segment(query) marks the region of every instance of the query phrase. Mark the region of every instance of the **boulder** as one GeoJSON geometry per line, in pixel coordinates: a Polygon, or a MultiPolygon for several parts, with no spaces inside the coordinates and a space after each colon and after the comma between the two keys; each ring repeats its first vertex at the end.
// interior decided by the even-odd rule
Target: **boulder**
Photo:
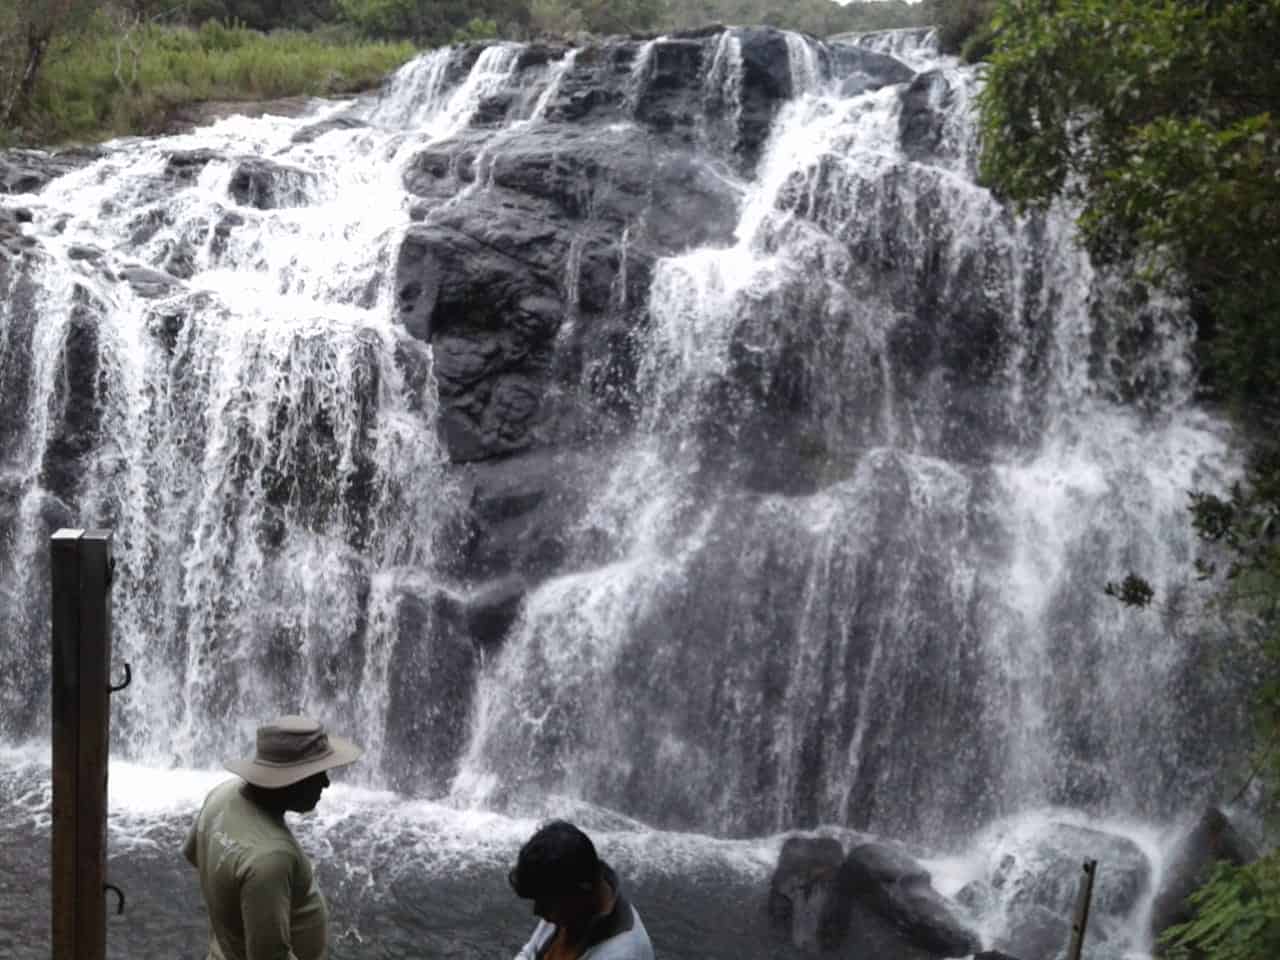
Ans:
{"type": "Polygon", "coordinates": [[[1001,860],[992,877],[992,886],[1002,895],[1011,918],[1032,907],[1041,907],[1059,917],[1071,917],[1079,887],[1083,861],[1094,858],[1098,863],[1093,889],[1091,915],[1095,917],[1123,918],[1130,914],[1151,886],[1152,869],[1149,860],[1137,845],[1126,837],[1064,823],[1053,823],[1028,845],[1011,850],[1001,860]]]}
{"type": "Polygon", "coordinates": [[[895,847],[876,842],[857,844],[846,856],[839,841],[831,837],[792,836],[784,844],[769,886],[768,913],[772,928],[798,948],[848,956],[887,957],[903,960],[968,956],[980,947],[978,936],[962,924],[944,898],[932,888],[929,874],[916,860],[895,847]]]}
{"type": "Polygon", "coordinates": [[[222,153],[208,148],[176,151],[169,154],[164,171],[165,177],[177,184],[188,186],[195,183],[200,174],[209,163],[222,159],[222,153]]]}
{"type": "Polygon", "coordinates": [[[179,289],[180,285],[170,274],[140,266],[129,266],[120,271],[121,276],[128,282],[138,296],[148,299],[155,299],[170,295],[179,289]]]}
{"type": "Polygon", "coordinates": [[[842,894],[858,901],[892,924],[907,943],[938,957],[963,957],[973,953],[981,946],[977,934],[962,923],[952,905],[932,887],[930,874],[914,858],[897,848],[881,843],[867,843],[852,848],[842,865],[838,881],[842,894]]]}
{"type": "Polygon", "coordinates": [[[240,205],[264,210],[304,206],[309,202],[309,196],[318,182],[318,177],[309,171],[257,157],[249,157],[239,161],[229,183],[229,194],[240,205]]]}
{"type": "Polygon", "coordinates": [[[1016,956],[1032,958],[1036,960],[1052,960],[1065,955],[1071,935],[1071,913],[1058,913],[1036,904],[1022,906],[1008,918],[1003,930],[995,939],[995,946],[1016,956]]]}
{"type": "Polygon", "coordinates": [[[829,920],[834,914],[826,908],[835,888],[835,881],[844,860],[844,851],[839,841],[831,837],[791,836],[784,842],[777,866],[771,878],[767,909],[771,925],[797,947],[804,949],[833,948],[842,943],[847,931],[823,925],[824,916],[829,920]]]}
{"type": "Polygon", "coordinates": [[[842,44],[830,44],[824,48],[826,69],[833,76],[840,79],[842,96],[849,97],[878,90],[885,86],[911,82],[916,74],[910,67],[893,57],[858,46],[842,44]]]}
{"type": "Polygon", "coordinates": [[[1191,827],[1180,836],[1167,855],[1166,867],[1154,900],[1151,921],[1151,936],[1157,937],[1170,926],[1185,922],[1192,917],[1186,898],[1208,879],[1215,863],[1224,861],[1236,865],[1248,864],[1259,855],[1247,840],[1239,834],[1222,811],[1215,807],[1207,809],[1191,827]]]}

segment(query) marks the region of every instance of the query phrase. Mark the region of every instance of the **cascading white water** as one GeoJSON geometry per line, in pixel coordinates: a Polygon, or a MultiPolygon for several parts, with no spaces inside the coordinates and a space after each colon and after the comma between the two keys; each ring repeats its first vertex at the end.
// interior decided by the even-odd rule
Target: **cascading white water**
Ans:
{"type": "MultiPolygon", "coordinates": [[[[829,51],[794,34],[784,37],[791,90],[743,196],[733,242],[670,255],[654,265],[645,320],[636,326],[637,429],[599,457],[604,478],[566,533],[570,561],[529,594],[502,650],[483,652],[469,731],[445,807],[360,790],[343,793],[332,823],[383,857],[386,836],[410,835],[441,874],[506,853],[537,816],[569,810],[597,824],[639,872],[652,848],[683,870],[722,860],[757,882],[776,857],[777,838],[739,844],[660,833],[644,824],[738,837],[833,823],[957,849],[994,821],[954,872],[991,876],[990,851],[1027,850],[1049,816],[1035,810],[1078,801],[1153,845],[1153,824],[1197,801],[1210,765],[1173,735],[1190,722],[1180,692],[1197,664],[1161,622],[1127,618],[1101,595],[1101,581],[1135,567],[1164,582],[1184,576],[1193,547],[1184,523],[1185,491],[1231,469],[1224,428],[1192,405],[1191,331],[1179,305],[1150,299],[1130,318],[1125,278],[1095,271],[1075,244],[1068,211],[1018,220],[975,183],[974,72],[936,54],[936,37],[919,31],[858,41],[930,74],[915,84],[841,96],[829,51]],[[1143,323],[1148,346],[1136,360],[1122,346],[1143,323]],[[925,138],[904,134],[923,115],[942,118],[925,138]]],[[[474,175],[440,209],[495,191],[494,162],[524,134],[547,134],[563,86],[589,58],[571,50],[519,81],[521,47],[499,43],[480,52],[436,51],[405,67],[361,116],[371,126],[301,135],[336,106],[303,119],[231,119],[187,136],[112,144],[105,158],[28,199],[41,249],[35,270],[10,276],[0,311],[0,410],[24,429],[0,440],[0,491],[19,490],[14,547],[0,568],[2,625],[27,638],[39,627],[39,536],[51,516],[115,528],[120,587],[115,596],[117,658],[132,662],[136,683],[115,708],[123,757],[172,768],[167,806],[129,789],[158,775],[131,765],[115,800],[135,840],[209,786],[200,769],[249,742],[255,721],[278,709],[309,709],[358,734],[371,754],[356,774],[372,786],[396,784],[391,690],[436,670],[434,616],[406,636],[401,601],[455,590],[435,568],[460,499],[438,441],[431,351],[393,322],[392,265],[413,205],[401,177],[417,150],[455,138],[475,144],[474,175]],[[48,475],[51,447],[71,449],[83,487],[48,475]],[[73,391],[94,397],[92,429],[79,429],[62,406],[73,391]],[[515,103],[502,124],[471,122],[504,96],[515,103]]],[[[730,30],[705,44],[695,96],[707,110],[690,134],[721,174],[742,142],[745,71],[741,35],[730,30]]],[[[14,717],[40,716],[39,646],[1,658],[21,679],[0,691],[0,735],[14,717]]],[[[666,38],[632,46],[615,117],[638,126],[666,38]]],[[[593,238],[576,232],[564,250],[562,340],[575,333],[593,238]]],[[[628,309],[628,256],[644,218],[622,227],[609,303],[628,309]]],[[[1002,906],[983,915],[992,937],[1008,922],[1002,906]]]]}
{"type": "MultiPolygon", "coordinates": [[[[432,533],[451,496],[436,443],[428,354],[389,321],[389,262],[408,215],[395,152],[405,143],[401,131],[337,130],[306,144],[290,142],[302,121],[232,119],[191,135],[119,146],[103,161],[56,183],[35,201],[36,231],[47,251],[35,276],[40,295],[33,368],[22,483],[38,499],[37,475],[47,442],[42,426],[72,308],[71,291],[82,288],[104,304],[96,335],[101,444],[84,463],[83,522],[114,528],[120,590],[115,601],[116,657],[132,664],[139,681],[118,710],[117,731],[135,758],[197,766],[215,760],[228,741],[248,742],[257,716],[286,707],[354,717],[369,734],[372,777],[379,768],[397,580],[431,569],[432,533]],[[158,303],[99,275],[135,263],[163,263],[178,250],[186,260],[186,288],[158,303]],[[228,188],[244,157],[269,157],[279,192],[269,210],[228,204],[228,188]],[[177,190],[158,189],[175,152],[217,150],[190,184],[177,190]],[[74,252],[89,245],[100,252],[85,261],[74,252]],[[226,728],[230,704],[237,704],[234,733],[226,728]]],[[[370,118],[414,127],[414,144],[455,130],[514,62],[515,47],[494,47],[480,57],[468,82],[450,92],[442,85],[449,52],[427,57],[403,70],[370,118]]],[[[40,547],[34,535],[21,548],[40,547]]]]}
{"type": "MultiPolygon", "coordinates": [[[[546,584],[533,595],[504,653],[483,675],[470,747],[456,786],[458,796],[492,802],[536,785],[628,805],[655,817],[757,831],[802,822],[846,822],[938,840],[967,833],[966,819],[1088,795],[1116,812],[1156,811],[1167,797],[1169,771],[1148,740],[1179,708],[1165,698],[1134,696],[1134,676],[1149,690],[1170,691],[1195,664],[1158,624],[1130,619],[1101,594],[1105,579],[1137,566],[1164,582],[1186,581],[1193,544],[1184,520],[1186,490],[1220,481],[1214,470],[1229,462],[1223,428],[1189,406],[1190,364],[1174,363],[1154,421],[1116,400],[1123,386],[1095,368],[1089,343],[1126,318],[1109,278],[1094,273],[1061,211],[1042,221],[1016,220],[973,181],[972,70],[912,52],[940,72],[924,103],[947,114],[928,156],[915,160],[902,143],[903,91],[894,87],[848,99],[828,90],[802,95],[780,112],[730,249],[699,249],[657,264],[640,367],[643,428],[580,524],[583,531],[610,541],[614,562],[546,584]],[[760,401],[733,398],[744,363],[765,397],[784,375],[799,379],[810,401],[788,428],[821,464],[819,492],[803,496],[707,490],[699,468],[709,430],[728,431],[730,449],[749,443],[760,401]],[[961,429],[942,373],[909,384],[911,355],[895,345],[905,323],[935,323],[939,349],[978,349],[945,326],[965,318],[946,306],[969,298],[993,327],[981,335],[1000,345],[971,428],[961,429]],[[737,594],[699,601],[700,584],[739,583],[737,594]],[[880,259],[890,260],[903,286],[877,286],[880,259]],[[1081,767],[1073,742],[1088,742],[1093,764],[1081,767]]],[[[1184,316],[1171,304],[1155,305],[1156,339],[1165,358],[1188,356],[1192,339],[1184,316]]],[[[707,76],[720,89],[732,47],[722,40],[707,76]]]]}

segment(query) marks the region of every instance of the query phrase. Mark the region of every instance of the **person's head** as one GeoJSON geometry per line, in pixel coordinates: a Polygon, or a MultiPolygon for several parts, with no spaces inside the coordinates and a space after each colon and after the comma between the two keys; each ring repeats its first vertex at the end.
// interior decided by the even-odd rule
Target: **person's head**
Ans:
{"type": "Polygon", "coordinates": [[[598,912],[604,867],[590,838],[574,825],[561,819],[543,825],[520,849],[515,867],[509,872],[509,882],[519,897],[533,901],[533,913],[557,926],[575,929],[587,923],[598,912]]]}
{"type": "Polygon", "coordinates": [[[324,789],[330,785],[328,771],[354,762],[362,753],[362,749],[344,738],[329,735],[322,724],[310,717],[290,715],[260,726],[257,731],[255,756],[247,759],[226,761],[225,766],[249,783],[254,796],[263,806],[281,813],[286,811],[307,812],[315,808],[324,789]]]}
{"type": "Polygon", "coordinates": [[[322,771],[297,782],[284,787],[271,789],[250,784],[254,794],[266,807],[283,812],[307,813],[316,808],[324,789],[331,785],[327,772],[322,771]]]}

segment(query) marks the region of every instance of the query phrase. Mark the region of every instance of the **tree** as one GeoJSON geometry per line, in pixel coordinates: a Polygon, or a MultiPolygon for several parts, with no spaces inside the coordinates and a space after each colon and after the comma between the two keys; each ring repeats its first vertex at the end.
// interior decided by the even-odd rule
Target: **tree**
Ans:
{"type": "Polygon", "coordinates": [[[0,107],[0,129],[10,128],[22,115],[29,105],[43,66],[52,44],[61,36],[81,27],[93,11],[94,3],[90,0],[31,0],[0,14],[0,107]]]}
{"type": "Polygon", "coordinates": [[[1204,335],[1207,383],[1223,395],[1273,419],[1280,408],[1280,280],[1280,134],[1280,63],[1272,44],[1280,32],[1280,0],[1000,0],[994,24],[998,34],[981,106],[985,136],[983,171],[989,183],[1024,206],[1040,206],[1064,194],[1083,204],[1082,236],[1100,259],[1144,257],[1151,277],[1189,296],[1204,335]]]}

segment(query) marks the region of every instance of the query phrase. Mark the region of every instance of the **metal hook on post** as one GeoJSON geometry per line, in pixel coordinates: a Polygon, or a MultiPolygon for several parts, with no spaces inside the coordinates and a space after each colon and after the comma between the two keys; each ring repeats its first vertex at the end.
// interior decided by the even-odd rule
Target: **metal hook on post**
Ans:
{"type": "Polygon", "coordinates": [[[130,685],[132,677],[130,664],[126,662],[123,666],[124,670],[124,680],[118,684],[108,684],[108,693],[115,693],[124,689],[130,685]]]}
{"type": "Polygon", "coordinates": [[[123,915],[125,908],[125,896],[122,890],[113,884],[108,883],[103,886],[104,893],[109,892],[113,892],[117,898],[117,904],[116,915],[123,915]]]}

